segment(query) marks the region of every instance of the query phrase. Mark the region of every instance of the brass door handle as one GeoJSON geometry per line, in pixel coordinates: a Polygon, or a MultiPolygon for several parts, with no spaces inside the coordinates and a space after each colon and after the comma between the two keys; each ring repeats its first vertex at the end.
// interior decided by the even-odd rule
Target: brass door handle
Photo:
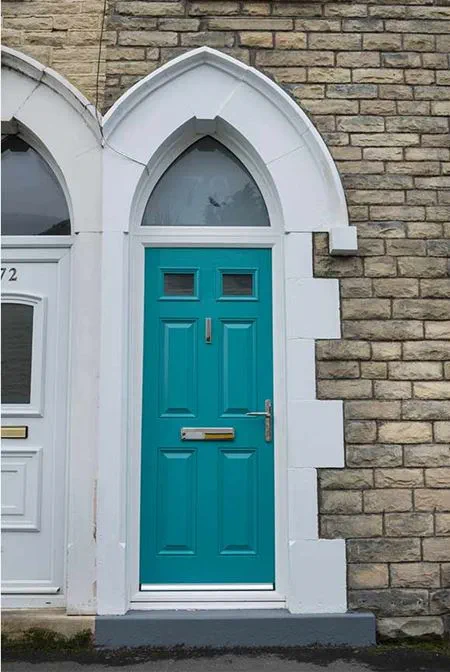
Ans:
{"type": "Polygon", "coordinates": [[[246,413],[246,416],[251,417],[265,417],[265,438],[266,442],[272,442],[272,421],[273,417],[272,408],[272,401],[268,398],[265,402],[265,411],[254,411],[246,413]]]}

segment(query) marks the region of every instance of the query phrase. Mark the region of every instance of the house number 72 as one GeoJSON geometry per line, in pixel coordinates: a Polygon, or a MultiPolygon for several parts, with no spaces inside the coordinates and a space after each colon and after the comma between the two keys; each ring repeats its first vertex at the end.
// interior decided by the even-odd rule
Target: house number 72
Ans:
{"type": "Polygon", "coordinates": [[[5,279],[9,282],[13,281],[17,281],[18,278],[17,273],[17,269],[14,267],[1,267],[1,271],[0,274],[1,280],[5,279]]]}

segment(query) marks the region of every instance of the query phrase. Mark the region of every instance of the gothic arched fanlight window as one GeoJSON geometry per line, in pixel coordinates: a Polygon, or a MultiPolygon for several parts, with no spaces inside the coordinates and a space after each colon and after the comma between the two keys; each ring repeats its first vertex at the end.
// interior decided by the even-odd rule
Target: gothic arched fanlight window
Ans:
{"type": "Polygon", "coordinates": [[[1,189],[2,201],[1,230],[3,235],[70,235],[70,218],[65,196],[58,180],[52,169],[40,154],[18,135],[8,135],[2,141],[2,185],[1,189]]]}
{"type": "Polygon", "coordinates": [[[232,226],[270,226],[269,217],[263,197],[256,183],[248,171],[237,157],[219,142],[209,136],[205,136],[193,144],[179,156],[160,178],[147,203],[142,222],[142,226],[207,226],[211,227],[232,226]]]}

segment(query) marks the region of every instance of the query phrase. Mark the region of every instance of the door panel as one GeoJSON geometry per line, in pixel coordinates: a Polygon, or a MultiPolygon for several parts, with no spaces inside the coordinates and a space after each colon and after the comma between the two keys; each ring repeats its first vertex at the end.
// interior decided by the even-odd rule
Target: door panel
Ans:
{"type": "Polygon", "coordinates": [[[219,479],[219,537],[220,541],[219,550],[221,554],[233,553],[248,554],[257,554],[257,512],[258,486],[257,477],[256,450],[222,450],[220,454],[219,479]]]}
{"type": "Polygon", "coordinates": [[[161,415],[184,416],[195,416],[196,410],[197,388],[197,373],[196,358],[197,341],[196,336],[197,326],[195,321],[169,321],[163,320],[161,324],[162,331],[161,356],[161,415]]]}
{"type": "Polygon", "coordinates": [[[2,592],[13,595],[62,594],[64,589],[65,443],[65,382],[62,395],[59,393],[61,381],[65,381],[65,369],[67,361],[67,297],[68,257],[36,263],[31,261],[8,261],[8,256],[19,254],[13,250],[5,250],[2,272],[2,428],[23,428],[21,437],[2,439],[2,592]]]}
{"type": "Polygon", "coordinates": [[[195,550],[195,535],[196,477],[196,450],[161,450],[159,455],[158,476],[158,509],[156,513],[158,524],[158,553],[163,554],[192,554],[195,550]]]}
{"type": "Polygon", "coordinates": [[[222,321],[221,376],[221,389],[223,401],[223,410],[222,415],[242,415],[256,408],[256,331],[255,320],[247,321],[222,321]],[[242,361],[246,363],[242,367],[242,361]]]}
{"type": "Polygon", "coordinates": [[[272,340],[271,251],[262,249],[171,249],[147,248],[145,254],[144,344],[143,383],[140,577],[142,584],[274,584],[274,496],[273,443],[265,440],[264,417],[248,417],[246,413],[264,410],[265,400],[272,399],[272,340]],[[201,432],[201,428],[234,428],[233,440],[220,440],[201,432]]]}

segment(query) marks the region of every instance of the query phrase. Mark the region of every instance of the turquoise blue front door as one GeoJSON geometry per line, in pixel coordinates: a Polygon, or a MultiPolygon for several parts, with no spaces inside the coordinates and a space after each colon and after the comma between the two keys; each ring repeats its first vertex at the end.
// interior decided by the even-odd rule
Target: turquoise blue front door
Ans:
{"type": "Polygon", "coordinates": [[[140,567],[140,584],[274,584],[274,468],[271,417],[247,413],[266,411],[273,397],[271,251],[266,249],[171,249],[147,248],[145,252],[145,277],[140,567]]]}

